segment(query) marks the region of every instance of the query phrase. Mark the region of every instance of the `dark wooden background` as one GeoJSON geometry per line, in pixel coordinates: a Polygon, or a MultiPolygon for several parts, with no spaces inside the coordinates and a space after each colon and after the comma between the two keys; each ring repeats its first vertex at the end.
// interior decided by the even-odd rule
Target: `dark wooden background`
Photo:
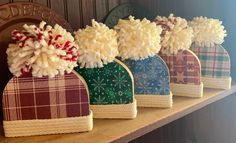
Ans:
{"type": "Polygon", "coordinates": [[[65,18],[70,24],[74,30],[77,30],[78,28],[82,28],[91,23],[91,19],[95,19],[98,21],[102,22],[102,21],[108,13],[111,10],[115,7],[121,4],[129,2],[137,3],[142,5],[148,9],[153,10],[155,5],[152,5],[151,0],[99,0],[0,0],[0,4],[4,4],[6,3],[23,1],[30,2],[39,3],[48,7],[52,9],[65,18]]]}
{"type": "MultiPolygon", "coordinates": [[[[171,13],[190,19],[194,16],[202,15],[212,17],[219,18],[224,21],[224,23],[229,34],[225,44],[226,48],[236,45],[236,40],[232,40],[236,38],[236,32],[235,28],[236,22],[235,13],[236,11],[235,6],[236,0],[157,0],[0,0],[0,4],[3,4],[11,2],[25,1],[39,3],[44,5],[52,9],[64,17],[70,24],[74,30],[84,27],[90,23],[93,18],[101,22],[109,12],[110,10],[119,5],[127,2],[131,2],[139,4],[143,6],[155,15],[163,15],[167,16],[171,13]]],[[[236,97],[235,95],[208,106],[187,116],[167,125],[148,134],[133,141],[132,143],[180,143],[236,143],[236,105],[235,103],[236,97]]],[[[236,67],[236,57],[231,55],[232,67],[236,67]]],[[[230,54],[235,53],[236,49],[234,48],[228,49],[230,54]]],[[[236,68],[232,68],[232,73],[236,78],[236,68]]]]}

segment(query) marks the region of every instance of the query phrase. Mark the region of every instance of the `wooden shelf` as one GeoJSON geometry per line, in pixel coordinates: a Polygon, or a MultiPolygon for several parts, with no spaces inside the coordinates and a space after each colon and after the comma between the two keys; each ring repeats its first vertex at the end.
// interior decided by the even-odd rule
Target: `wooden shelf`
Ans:
{"type": "Polygon", "coordinates": [[[236,85],[234,85],[231,90],[222,90],[208,89],[204,89],[204,97],[202,98],[195,99],[180,97],[174,97],[174,103],[173,108],[169,109],[145,108],[138,108],[138,115],[136,119],[130,120],[119,120],[97,119],[94,120],[94,127],[93,131],[84,133],[65,134],[59,135],[35,136],[31,137],[11,138],[5,138],[1,129],[0,136],[0,143],[16,143],[14,142],[21,143],[40,143],[44,142],[53,143],[61,143],[59,142],[67,143],[84,142],[88,143],[120,142],[128,142],[149,132],[169,123],[184,116],[197,110],[221,99],[231,95],[236,92],[236,85]]]}

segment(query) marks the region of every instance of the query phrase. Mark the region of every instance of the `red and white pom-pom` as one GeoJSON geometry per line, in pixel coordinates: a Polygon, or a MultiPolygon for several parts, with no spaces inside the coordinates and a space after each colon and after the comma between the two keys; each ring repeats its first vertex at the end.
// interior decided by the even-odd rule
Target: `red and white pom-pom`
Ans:
{"type": "Polygon", "coordinates": [[[192,41],[193,34],[193,30],[192,28],[188,26],[188,24],[186,20],[180,17],[174,17],[172,13],[168,18],[166,17],[162,17],[158,16],[155,20],[156,25],[161,26],[163,30],[162,29],[161,39],[161,43],[162,47],[161,52],[164,54],[176,54],[180,49],[185,50],[190,48],[192,41]]]}
{"type": "Polygon", "coordinates": [[[64,72],[70,73],[76,65],[78,56],[77,52],[79,47],[74,43],[74,39],[71,34],[64,29],[60,26],[56,24],[53,28],[50,26],[45,26],[46,24],[45,22],[41,22],[39,26],[31,25],[23,25],[24,30],[20,31],[16,30],[12,32],[12,39],[16,41],[16,44],[9,44],[9,48],[7,50],[9,70],[16,76],[21,76],[22,74],[31,72],[33,76],[38,77],[46,76],[53,77],[58,74],[64,74],[64,72]]]}

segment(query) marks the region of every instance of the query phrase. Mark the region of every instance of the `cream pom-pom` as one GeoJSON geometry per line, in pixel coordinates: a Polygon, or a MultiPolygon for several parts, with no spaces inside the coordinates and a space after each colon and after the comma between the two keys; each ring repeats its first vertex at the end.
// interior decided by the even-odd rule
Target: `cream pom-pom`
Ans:
{"type": "Polygon", "coordinates": [[[224,41],[224,37],[227,37],[226,30],[224,30],[224,26],[222,25],[222,21],[215,19],[204,17],[200,16],[202,17],[195,17],[191,22],[190,20],[189,24],[193,29],[194,36],[193,38],[193,42],[200,46],[208,46],[206,47],[212,46],[215,44],[222,44],[224,41]]]}
{"type": "Polygon", "coordinates": [[[78,47],[80,47],[78,51],[80,56],[78,59],[78,63],[79,63],[81,68],[85,67],[88,68],[97,68],[103,67],[103,65],[114,61],[115,57],[118,55],[118,51],[117,36],[116,31],[110,29],[105,25],[101,23],[99,23],[94,20],[92,20],[92,26],[88,26],[87,25],[85,29],[79,29],[75,34],[76,43],[80,46],[78,47]]]}
{"type": "Polygon", "coordinates": [[[20,31],[14,30],[12,33],[12,39],[17,42],[14,44],[10,44],[7,50],[8,60],[9,69],[14,75],[18,77],[25,73],[32,73],[32,76],[37,77],[49,76],[50,78],[55,76],[58,74],[64,75],[64,72],[70,73],[77,64],[78,53],[77,55],[78,46],[74,43],[74,39],[71,34],[64,29],[60,26],[56,24],[53,28],[50,26],[45,26],[46,24],[43,20],[38,27],[34,25],[23,25],[24,30],[20,31]]]}
{"type": "Polygon", "coordinates": [[[151,22],[145,18],[143,20],[135,19],[131,16],[129,16],[129,20],[124,20],[120,19],[118,23],[115,27],[116,31],[117,29],[118,37],[119,53],[121,57],[123,60],[128,59],[136,60],[143,59],[156,55],[160,50],[161,46],[160,44],[161,36],[160,38],[161,30],[162,32],[161,26],[156,26],[155,23],[151,22]]]}
{"type": "Polygon", "coordinates": [[[161,37],[162,35],[161,42],[162,47],[161,52],[164,54],[175,54],[179,51],[177,50],[183,49],[181,50],[189,49],[191,45],[193,36],[193,30],[192,28],[188,26],[188,24],[186,20],[180,17],[174,17],[172,13],[167,19],[167,17],[163,17],[157,16],[156,20],[155,18],[155,23],[158,25],[162,26],[163,31],[162,32],[161,37]]]}

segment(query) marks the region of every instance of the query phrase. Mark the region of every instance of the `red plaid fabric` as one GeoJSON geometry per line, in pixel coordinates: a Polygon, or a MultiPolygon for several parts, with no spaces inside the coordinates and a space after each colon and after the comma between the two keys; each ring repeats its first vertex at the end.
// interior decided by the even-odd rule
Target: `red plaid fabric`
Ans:
{"type": "Polygon", "coordinates": [[[62,76],[58,76],[50,79],[46,77],[40,78],[36,78],[31,76],[27,77],[13,77],[8,83],[4,90],[3,97],[3,106],[4,120],[8,121],[19,120],[45,119],[49,119],[71,117],[84,116],[89,114],[89,102],[88,95],[86,87],[78,77],[78,76],[72,73],[62,76]]]}
{"type": "Polygon", "coordinates": [[[193,55],[193,53],[187,50],[181,51],[183,50],[179,50],[177,54],[178,55],[171,54],[173,55],[168,55],[160,54],[160,55],[166,63],[168,65],[170,73],[170,79],[171,83],[186,84],[194,84],[199,85],[200,83],[200,63],[196,56],[193,55]]]}

